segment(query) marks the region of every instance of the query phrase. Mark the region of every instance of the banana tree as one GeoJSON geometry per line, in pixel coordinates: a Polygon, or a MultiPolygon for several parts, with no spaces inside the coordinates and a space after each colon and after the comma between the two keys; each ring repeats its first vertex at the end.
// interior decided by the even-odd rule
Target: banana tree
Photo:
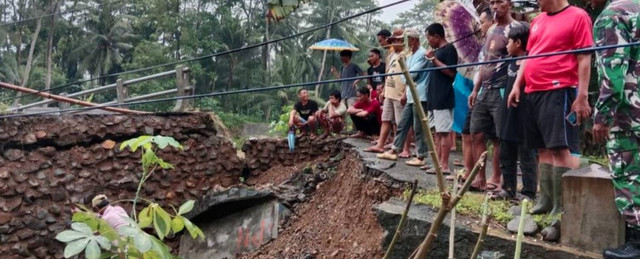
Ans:
{"type": "Polygon", "coordinates": [[[279,21],[283,19],[288,15],[296,10],[303,3],[311,1],[309,0],[268,0],[267,5],[268,3],[268,10],[266,15],[268,19],[273,19],[271,20],[279,21]]]}

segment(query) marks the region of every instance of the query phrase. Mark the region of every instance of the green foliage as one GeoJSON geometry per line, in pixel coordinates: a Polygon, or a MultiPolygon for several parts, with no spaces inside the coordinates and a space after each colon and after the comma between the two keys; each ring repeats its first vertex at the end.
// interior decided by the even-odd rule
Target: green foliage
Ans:
{"type": "Polygon", "coordinates": [[[72,230],[66,230],[57,234],[55,238],[59,241],[67,243],[65,247],[63,255],[67,258],[74,256],[80,253],[84,250],[85,252],[85,257],[89,259],[96,259],[100,258],[101,248],[107,250],[111,249],[111,243],[106,237],[99,235],[94,235],[92,229],[87,225],[83,223],[78,223],[76,222],[71,225],[72,230]]]}
{"type": "MultiPolygon", "coordinates": [[[[134,152],[141,147],[143,148],[142,163],[143,167],[143,171],[153,166],[159,166],[163,169],[170,169],[174,166],[166,162],[157,156],[153,150],[153,144],[157,145],[158,148],[163,149],[169,146],[182,150],[184,148],[176,140],[171,137],[159,136],[153,136],[145,135],[137,138],[131,139],[124,142],[120,145],[120,149],[122,150],[128,147],[134,152]]],[[[144,173],[143,177],[147,175],[144,173]]]]}
{"type": "Polygon", "coordinates": [[[77,255],[84,251],[85,258],[157,258],[161,259],[175,258],[170,252],[169,248],[161,241],[169,235],[177,234],[186,229],[190,236],[195,239],[199,237],[202,241],[205,237],[201,229],[183,216],[194,208],[194,201],[190,200],[181,205],[177,211],[173,209],[175,214],[171,215],[157,203],[151,202],[137,215],[135,209],[143,184],[153,173],[157,168],[170,169],[175,167],[156,156],[154,148],[164,149],[170,146],[182,150],[182,145],[173,138],[164,136],[149,136],[145,135],[125,141],[120,145],[120,149],[130,148],[135,153],[139,148],[143,154],[141,160],[143,171],[133,204],[132,213],[135,219],[125,218],[128,224],[115,230],[104,220],[87,208],[81,205],[77,205],[81,210],[75,212],[72,218],[72,229],[61,232],[55,237],[58,241],[66,243],[64,253],[66,259],[77,255]],[[158,238],[145,232],[143,228],[152,228],[158,238]]]}
{"type": "Polygon", "coordinates": [[[303,2],[307,2],[309,0],[269,0],[268,3],[269,10],[267,16],[275,20],[279,20],[284,19],[288,15],[296,10],[303,2]]]}
{"type": "Polygon", "coordinates": [[[274,135],[281,136],[285,136],[287,133],[289,129],[288,122],[289,122],[290,114],[293,109],[293,105],[290,105],[282,107],[282,111],[277,121],[272,121],[270,125],[269,126],[269,133],[274,135]]]}
{"type": "MultiPolygon", "coordinates": [[[[476,218],[480,218],[482,216],[483,206],[485,195],[476,193],[467,192],[459,202],[456,207],[456,212],[462,215],[476,218]]],[[[498,201],[490,200],[488,206],[492,219],[498,223],[504,225],[514,218],[508,211],[513,204],[508,201],[498,201]]],[[[419,191],[414,197],[414,202],[440,208],[442,200],[437,190],[432,190],[430,191],[419,191]]],[[[534,221],[543,228],[549,226],[555,218],[547,215],[533,215],[534,221]]],[[[403,194],[404,200],[408,199],[410,190],[405,190],[403,194]]]]}
{"type": "Polygon", "coordinates": [[[585,156],[583,157],[589,160],[589,162],[599,164],[606,167],[609,166],[609,159],[605,156],[598,156],[592,155],[594,156],[585,156]]]}

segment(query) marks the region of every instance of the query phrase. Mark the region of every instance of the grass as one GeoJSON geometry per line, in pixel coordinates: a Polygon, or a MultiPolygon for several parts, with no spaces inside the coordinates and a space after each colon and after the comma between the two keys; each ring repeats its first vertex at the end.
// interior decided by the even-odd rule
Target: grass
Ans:
{"type": "MultiPolygon", "coordinates": [[[[462,215],[479,219],[482,217],[482,207],[484,200],[484,195],[482,194],[467,192],[457,205],[456,208],[456,212],[462,215]]],[[[508,211],[513,204],[508,201],[495,201],[489,200],[489,209],[492,220],[502,225],[505,225],[514,218],[508,211]]],[[[423,191],[418,192],[414,197],[414,202],[421,204],[425,204],[435,208],[440,208],[442,200],[440,196],[438,190],[423,191]]],[[[543,228],[548,226],[553,222],[554,218],[547,215],[533,215],[534,221],[543,228]]],[[[409,196],[410,190],[405,190],[402,197],[406,200],[409,196]]],[[[527,208],[528,211],[531,208],[527,208]]]]}
{"type": "Polygon", "coordinates": [[[603,166],[608,167],[609,165],[609,159],[605,156],[584,156],[584,158],[589,160],[591,162],[599,164],[603,166]]]}

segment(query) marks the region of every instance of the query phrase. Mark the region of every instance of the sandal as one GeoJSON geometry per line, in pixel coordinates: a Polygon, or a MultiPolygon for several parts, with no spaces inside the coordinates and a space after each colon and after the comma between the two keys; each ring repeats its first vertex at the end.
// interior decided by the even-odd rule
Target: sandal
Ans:
{"type": "Polygon", "coordinates": [[[505,190],[502,190],[498,192],[494,192],[490,194],[490,199],[495,200],[515,200],[516,198],[516,197],[505,190]]]}
{"type": "Polygon", "coordinates": [[[453,165],[458,166],[464,166],[464,164],[461,160],[457,159],[456,158],[453,162],[453,165]]]}
{"type": "Polygon", "coordinates": [[[424,165],[419,168],[422,170],[430,170],[431,168],[431,166],[427,164],[424,165]]]}
{"type": "MultiPolygon", "coordinates": [[[[434,174],[436,174],[435,169],[431,168],[429,169],[427,169],[426,172],[428,174],[436,175],[434,174]]],[[[445,175],[449,175],[452,173],[449,171],[442,171],[442,174],[445,175]]]]}
{"type": "Polygon", "coordinates": [[[410,160],[405,162],[407,165],[412,166],[423,166],[425,165],[425,161],[420,159],[416,157],[410,160]]]}
{"type": "MultiPolygon", "coordinates": [[[[465,174],[460,174],[458,177],[459,182],[463,182],[462,183],[466,181],[467,179],[468,178],[463,175],[465,174]]],[[[445,178],[448,181],[453,181],[455,180],[455,176],[454,175],[450,175],[445,178]]]]}
{"type": "Polygon", "coordinates": [[[378,149],[375,147],[370,147],[365,149],[364,148],[364,152],[377,153],[381,153],[385,151],[383,150],[378,149]]]}
{"type": "Polygon", "coordinates": [[[396,161],[398,159],[398,155],[397,154],[393,154],[388,152],[384,152],[384,153],[377,154],[377,158],[382,159],[396,161]]]}
{"type": "Polygon", "coordinates": [[[485,192],[486,190],[476,187],[473,186],[469,186],[469,187],[468,191],[473,192],[485,192]]]}
{"type": "Polygon", "coordinates": [[[492,191],[496,191],[500,190],[500,186],[497,184],[491,182],[487,182],[486,185],[486,190],[492,191]]]}
{"type": "Polygon", "coordinates": [[[408,155],[399,154],[398,157],[401,158],[406,158],[404,159],[409,158],[412,156],[410,154],[408,155]]]}

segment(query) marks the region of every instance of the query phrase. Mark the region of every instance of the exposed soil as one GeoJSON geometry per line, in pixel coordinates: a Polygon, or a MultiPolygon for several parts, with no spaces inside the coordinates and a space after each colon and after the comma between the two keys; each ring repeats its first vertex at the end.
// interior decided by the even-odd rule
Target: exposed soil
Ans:
{"type": "MultiPolygon", "coordinates": [[[[318,185],[310,200],[297,206],[291,217],[283,226],[278,238],[264,246],[259,251],[238,257],[241,258],[381,258],[383,254],[381,247],[384,231],[378,223],[373,209],[373,205],[387,200],[392,196],[400,195],[400,191],[388,188],[379,183],[365,179],[362,174],[363,170],[361,161],[348,152],[339,164],[335,176],[318,185]]],[[[276,168],[270,169],[267,174],[273,172],[291,175],[296,171],[289,167],[290,172],[286,173],[276,168]]],[[[277,180],[286,180],[285,176],[278,175],[277,180]]]]}
{"type": "Polygon", "coordinates": [[[296,173],[301,171],[308,165],[313,165],[326,160],[329,158],[329,155],[323,155],[318,157],[317,157],[310,161],[301,162],[293,166],[284,166],[279,164],[272,167],[266,171],[260,173],[256,176],[250,176],[247,180],[247,185],[254,185],[256,186],[268,184],[278,185],[284,182],[289,179],[296,173]]]}

